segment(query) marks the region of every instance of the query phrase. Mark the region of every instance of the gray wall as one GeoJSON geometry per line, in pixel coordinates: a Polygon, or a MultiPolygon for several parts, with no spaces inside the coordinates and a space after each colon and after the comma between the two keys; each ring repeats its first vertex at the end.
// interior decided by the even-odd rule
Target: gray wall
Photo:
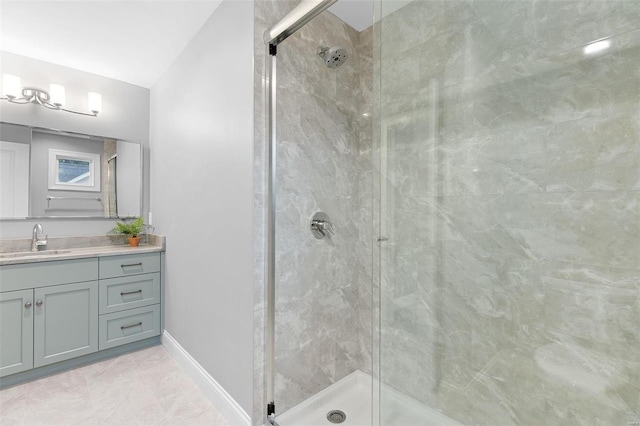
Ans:
{"type": "Polygon", "coordinates": [[[149,89],[74,69],[7,52],[0,52],[2,72],[20,76],[22,86],[34,86],[48,90],[50,82],[61,84],[65,87],[67,108],[88,113],[87,96],[88,91],[94,91],[102,94],[103,111],[96,117],[88,117],[46,109],[33,104],[27,105],[17,105],[6,102],[0,102],[0,113],[3,122],[57,129],[74,132],[142,142],[148,140],[149,132],[148,126],[149,96],[149,89]]]}
{"type": "Polygon", "coordinates": [[[167,236],[166,277],[166,329],[230,394],[247,412],[251,413],[253,349],[252,228],[253,96],[252,83],[253,31],[253,3],[224,1],[151,91],[151,152],[152,168],[151,209],[156,232],[167,236]]]}
{"type": "MultiPolygon", "coordinates": [[[[148,212],[149,160],[149,89],[50,63],[6,52],[0,52],[0,73],[8,73],[20,76],[22,85],[29,85],[48,89],[50,82],[65,85],[68,108],[83,111],[87,108],[87,92],[94,91],[101,93],[103,102],[103,112],[96,117],[87,117],[58,111],[54,111],[34,105],[15,105],[4,101],[0,102],[0,121],[61,130],[133,141],[142,143],[144,147],[144,212],[148,212]]],[[[99,235],[106,232],[113,227],[113,220],[78,220],[68,219],[60,220],[49,219],[42,221],[49,236],[99,235]]],[[[5,238],[17,238],[28,237],[35,221],[24,221],[6,220],[0,222],[0,237],[5,238]]]]}

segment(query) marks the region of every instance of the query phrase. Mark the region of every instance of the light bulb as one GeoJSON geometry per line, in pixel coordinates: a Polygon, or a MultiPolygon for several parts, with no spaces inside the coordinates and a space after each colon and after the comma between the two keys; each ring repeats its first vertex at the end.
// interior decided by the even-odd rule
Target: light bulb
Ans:
{"type": "Polygon", "coordinates": [[[50,102],[55,105],[59,107],[64,106],[66,102],[65,95],[65,90],[63,86],[58,84],[50,84],[50,102]]]}
{"type": "Polygon", "coordinates": [[[21,97],[21,82],[19,77],[9,74],[2,74],[2,96],[7,97],[12,99],[21,97]]]}
{"type": "Polygon", "coordinates": [[[96,115],[102,111],[102,99],[100,94],[95,92],[89,92],[88,95],[88,102],[89,110],[95,114],[97,114],[96,115]]]}

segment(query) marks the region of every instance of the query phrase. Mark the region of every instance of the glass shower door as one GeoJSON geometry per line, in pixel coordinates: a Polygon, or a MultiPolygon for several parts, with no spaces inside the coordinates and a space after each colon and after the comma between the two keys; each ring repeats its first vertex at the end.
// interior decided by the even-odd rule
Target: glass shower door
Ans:
{"type": "Polygon", "coordinates": [[[372,28],[359,32],[329,12],[323,12],[277,47],[276,127],[275,248],[275,390],[276,421],[281,426],[323,425],[346,418],[348,422],[371,424],[371,234],[371,84],[371,60],[372,28]]]}
{"type": "Polygon", "coordinates": [[[379,42],[374,58],[380,111],[380,236],[380,267],[378,353],[380,425],[593,425],[640,425],[640,62],[640,3],[628,1],[415,1],[398,8],[399,3],[382,1],[383,17],[373,38],[379,42]],[[385,15],[385,4],[396,11],[385,15]]]}

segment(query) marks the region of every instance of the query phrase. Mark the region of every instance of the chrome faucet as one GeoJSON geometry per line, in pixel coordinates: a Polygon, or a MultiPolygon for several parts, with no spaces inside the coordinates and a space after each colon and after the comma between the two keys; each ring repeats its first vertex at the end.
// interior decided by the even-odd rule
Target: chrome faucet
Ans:
{"type": "Polygon", "coordinates": [[[43,230],[42,225],[38,223],[34,226],[33,230],[32,237],[31,251],[36,252],[36,251],[45,250],[47,245],[47,239],[39,239],[38,234],[42,237],[43,230]]]}

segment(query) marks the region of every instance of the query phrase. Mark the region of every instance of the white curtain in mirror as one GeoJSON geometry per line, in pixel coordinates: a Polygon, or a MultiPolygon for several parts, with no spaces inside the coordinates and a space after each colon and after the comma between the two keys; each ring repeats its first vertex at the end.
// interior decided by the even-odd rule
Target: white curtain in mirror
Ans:
{"type": "Polygon", "coordinates": [[[29,164],[30,148],[28,144],[0,141],[0,191],[2,198],[0,201],[0,217],[28,217],[29,164]]]}
{"type": "Polygon", "coordinates": [[[117,186],[116,190],[117,198],[117,208],[119,217],[136,217],[140,216],[141,178],[140,170],[141,168],[141,151],[139,145],[119,140],[117,143],[117,174],[116,178],[117,186]]]}

